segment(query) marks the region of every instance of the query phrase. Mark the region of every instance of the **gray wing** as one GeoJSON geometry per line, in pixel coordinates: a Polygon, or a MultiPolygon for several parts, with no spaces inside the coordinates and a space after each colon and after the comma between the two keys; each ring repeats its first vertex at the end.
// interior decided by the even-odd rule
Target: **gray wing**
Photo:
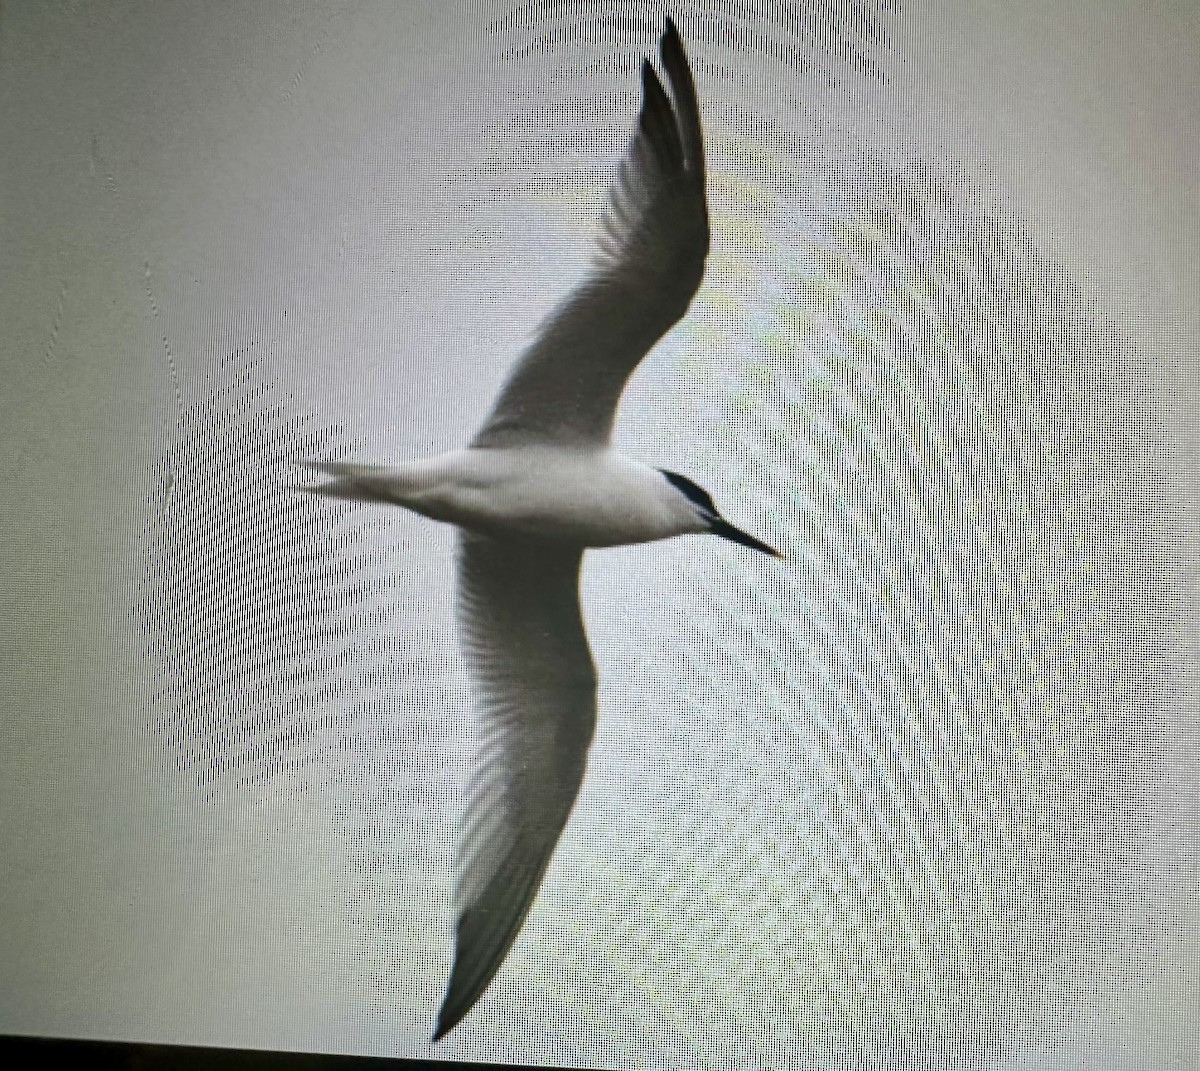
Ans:
{"type": "Polygon", "coordinates": [[[434,1039],[445,1036],[479,999],[501,964],[524,921],[580,788],[596,719],[596,677],[577,598],[582,550],[574,547],[461,532],[458,565],[460,627],[464,652],[482,710],[482,728],[476,774],[460,849],[455,959],[434,1039]]]}
{"type": "Polygon", "coordinates": [[[592,274],[554,313],[504,384],[493,410],[474,440],[473,446],[505,446],[535,442],[592,445],[608,441],[619,398],[630,375],[647,352],[686,311],[702,279],[709,243],[702,133],[693,77],[676,28],[669,19],[659,48],[671,91],[670,99],[648,59],[643,62],[643,100],[638,127],[623,160],[602,219],[603,229],[597,262],[592,274]]]}

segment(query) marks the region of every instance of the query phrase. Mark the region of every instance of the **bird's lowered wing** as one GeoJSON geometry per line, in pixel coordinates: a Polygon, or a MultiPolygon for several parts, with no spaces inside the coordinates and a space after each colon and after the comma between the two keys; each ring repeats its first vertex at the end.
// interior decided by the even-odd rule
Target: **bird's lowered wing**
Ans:
{"type": "Polygon", "coordinates": [[[582,780],[596,717],[596,677],[577,598],[582,549],[555,543],[494,537],[464,532],[460,535],[458,609],[464,654],[483,711],[477,768],[460,849],[455,957],[448,990],[439,1015],[435,1040],[453,1028],[477,1001],[497,971],[523,923],[577,795],[582,780]]]}
{"type": "Polygon", "coordinates": [[[648,59],[643,62],[643,101],[636,132],[624,156],[604,214],[598,259],[592,274],[551,316],[537,339],[514,368],[472,445],[482,447],[544,442],[562,445],[595,445],[607,442],[620,395],[637,364],[665,332],[684,315],[702,279],[709,240],[702,133],[693,77],[675,25],[669,20],[659,48],[670,89],[670,97],[648,59]]]}

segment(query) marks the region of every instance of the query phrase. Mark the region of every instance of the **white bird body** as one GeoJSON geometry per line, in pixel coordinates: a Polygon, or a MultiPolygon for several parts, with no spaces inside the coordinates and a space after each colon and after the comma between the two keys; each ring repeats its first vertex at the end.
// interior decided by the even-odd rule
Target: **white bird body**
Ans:
{"type": "Polygon", "coordinates": [[[709,236],[702,132],[694,82],[677,30],[669,19],[659,47],[669,94],[647,58],[642,67],[643,99],[638,125],[609,198],[595,271],[550,317],[537,339],[512,369],[486,421],[466,449],[400,465],[316,464],[332,480],[312,489],[328,497],[400,506],[460,528],[457,574],[461,645],[477,697],[482,725],[476,773],[460,847],[454,963],[434,1039],[453,1029],[486,990],[521,928],[579,792],[596,718],[596,675],[577,596],[583,550],[708,532],[770,554],[778,552],[724,520],[708,493],[678,473],[656,469],[613,452],[609,442],[615,411],[628,378],[646,353],[686,312],[702,280],[709,236]]]}
{"type": "Polygon", "coordinates": [[[397,505],[434,519],[477,532],[557,539],[583,547],[604,547],[646,542],[710,530],[691,501],[674,487],[661,471],[607,449],[561,449],[538,444],[505,448],[468,448],[398,466],[324,465],[324,471],[353,482],[353,497],[397,505]]]}

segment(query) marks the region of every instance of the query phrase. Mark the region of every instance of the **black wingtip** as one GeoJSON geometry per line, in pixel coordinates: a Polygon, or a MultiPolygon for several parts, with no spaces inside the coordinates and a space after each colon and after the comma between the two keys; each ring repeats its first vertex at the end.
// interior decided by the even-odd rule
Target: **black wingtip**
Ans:
{"type": "Polygon", "coordinates": [[[459,999],[451,999],[454,994],[453,980],[440,1007],[432,1038],[433,1043],[438,1042],[453,1030],[462,1020],[475,1002],[469,1001],[465,1003],[459,999]]]}
{"type": "Polygon", "coordinates": [[[683,150],[678,131],[677,121],[667,91],[649,58],[644,58],[642,70],[643,94],[643,104],[640,115],[640,125],[657,153],[661,156],[670,168],[678,168],[683,162],[683,150]]]}
{"type": "Polygon", "coordinates": [[[648,56],[643,58],[641,73],[644,103],[656,100],[660,97],[666,100],[666,92],[648,56]]]}
{"type": "Polygon", "coordinates": [[[448,990],[439,1011],[432,1038],[433,1043],[438,1042],[458,1026],[474,1004],[474,1000],[464,1002],[460,999],[452,999],[453,991],[453,985],[448,990]]]}
{"type": "Polygon", "coordinates": [[[681,36],[673,20],[668,18],[660,42],[659,51],[662,62],[670,77],[674,88],[689,98],[694,95],[694,83],[688,58],[681,36]]]}
{"type": "Polygon", "coordinates": [[[668,17],[660,42],[660,57],[669,82],[682,145],[687,167],[702,181],[705,169],[703,139],[695,83],[690,63],[679,32],[674,20],[668,17]]]}
{"type": "Polygon", "coordinates": [[[660,54],[666,63],[669,55],[673,53],[681,58],[685,56],[682,39],[674,20],[667,16],[664,31],[660,40],[660,54]]]}

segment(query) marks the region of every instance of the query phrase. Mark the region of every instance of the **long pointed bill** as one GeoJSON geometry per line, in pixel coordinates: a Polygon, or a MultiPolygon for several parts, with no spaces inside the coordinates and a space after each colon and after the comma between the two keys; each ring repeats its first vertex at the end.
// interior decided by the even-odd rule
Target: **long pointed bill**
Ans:
{"type": "Polygon", "coordinates": [[[764,542],[730,524],[722,518],[716,518],[710,521],[710,531],[714,534],[740,544],[762,552],[777,558],[783,558],[782,554],[764,542]]]}

